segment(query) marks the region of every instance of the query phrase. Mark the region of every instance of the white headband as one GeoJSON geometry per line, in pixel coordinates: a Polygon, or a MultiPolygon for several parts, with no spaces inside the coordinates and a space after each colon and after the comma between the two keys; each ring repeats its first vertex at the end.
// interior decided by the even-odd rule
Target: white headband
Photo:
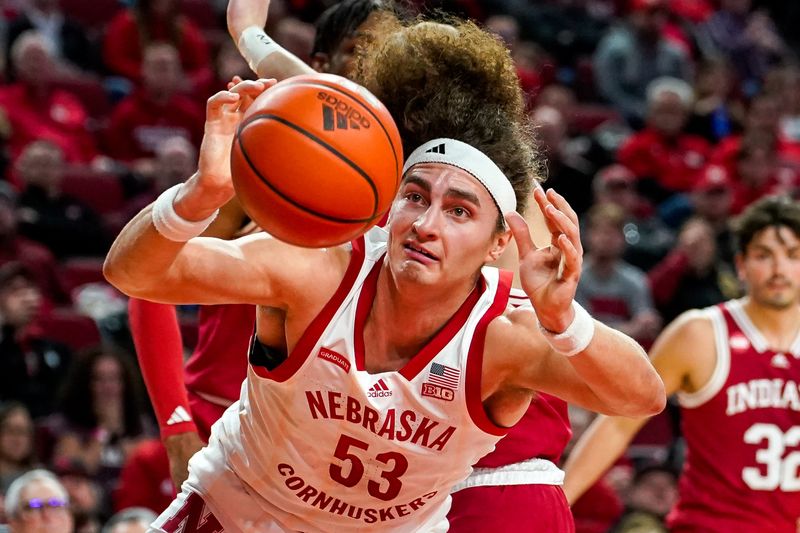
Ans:
{"type": "Polygon", "coordinates": [[[457,140],[446,138],[438,138],[430,141],[415,149],[407,159],[403,168],[403,175],[414,165],[422,163],[442,163],[454,166],[466,171],[478,180],[487,190],[494,200],[502,215],[508,212],[516,210],[516,196],[513,188],[508,179],[496,164],[486,155],[475,147],[457,140]]]}

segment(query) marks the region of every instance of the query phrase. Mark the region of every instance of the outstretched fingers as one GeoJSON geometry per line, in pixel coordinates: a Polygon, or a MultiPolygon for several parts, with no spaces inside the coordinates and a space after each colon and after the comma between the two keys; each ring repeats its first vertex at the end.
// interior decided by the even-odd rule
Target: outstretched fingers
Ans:
{"type": "Polygon", "coordinates": [[[532,239],[528,225],[524,218],[519,213],[511,211],[505,214],[505,219],[516,243],[520,260],[536,248],[532,239]]]}
{"type": "Polygon", "coordinates": [[[219,91],[208,99],[206,113],[207,117],[207,121],[212,122],[220,119],[225,111],[225,106],[230,106],[237,105],[241,98],[240,94],[225,90],[226,91],[219,91]]]}
{"type": "Polygon", "coordinates": [[[579,279],[581,273],[582,259],[582,254],[575,246],[571,240],[566,235],[561,234],[555,243],[561,252],[561,260],[559,267],[558,279],[565,280],[575,280],[579,279]]]}

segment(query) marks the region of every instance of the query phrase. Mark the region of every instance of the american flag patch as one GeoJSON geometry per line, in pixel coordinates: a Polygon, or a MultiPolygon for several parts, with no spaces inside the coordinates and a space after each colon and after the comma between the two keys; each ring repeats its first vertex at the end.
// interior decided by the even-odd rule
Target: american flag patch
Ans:
{"type": "Polygon", "coordinates": [[[458,388],[458,383],[460,374],[460,370],[456,368],[451,367],[437,363],[432,363],[429,372],[428,381],[433,384],[454,389],[458,388]]]}

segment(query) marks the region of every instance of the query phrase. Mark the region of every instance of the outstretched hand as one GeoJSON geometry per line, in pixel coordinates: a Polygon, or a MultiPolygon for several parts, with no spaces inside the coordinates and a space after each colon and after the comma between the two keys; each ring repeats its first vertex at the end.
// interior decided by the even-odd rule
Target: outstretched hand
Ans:
{"type": "Polygon", "coordinates": [[[236,83],[230,84],[228,90],[220,91],[208,99],[206,114],[205,132],[200,151],[198,166],[198,179],[204,187],[219,194],[233,194],[230,161],[231,149],[235,134],[244,114],[258,96],[276,83],[274,79],[266,80],[242,81],[237,78],[236,83]]]}
{"type": "Polygon", "coordinates": [[[574,313],[571,307],[576,291],[581,272],[583,251],[580,239],[578,216],[562,196],[551,189],[546,193],[538,187],[534,192],[534,198],[544,215],[545,221],[552,237],[550,246],[537,249],[531,237],[529,228],[523,217],[514,212],[506,214],[506,218],[517,245],[519,256],[519,273],[522,286],[532,303],[542,327],[555,332],[564,331],[572,321],[574,313]]]}

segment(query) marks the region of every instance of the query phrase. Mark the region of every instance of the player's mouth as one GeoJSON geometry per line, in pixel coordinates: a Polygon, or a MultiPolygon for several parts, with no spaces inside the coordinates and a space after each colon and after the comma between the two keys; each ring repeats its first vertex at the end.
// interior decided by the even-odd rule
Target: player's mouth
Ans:
{"type": "Polygon", "coordinates": [[[418,244],[410,242],[406,242],[403,246],[406,253],[410,258],[415,260],[424,264],[431,264],[439,261],[439,258],[434,254],[425,248],[418,244]]]}

